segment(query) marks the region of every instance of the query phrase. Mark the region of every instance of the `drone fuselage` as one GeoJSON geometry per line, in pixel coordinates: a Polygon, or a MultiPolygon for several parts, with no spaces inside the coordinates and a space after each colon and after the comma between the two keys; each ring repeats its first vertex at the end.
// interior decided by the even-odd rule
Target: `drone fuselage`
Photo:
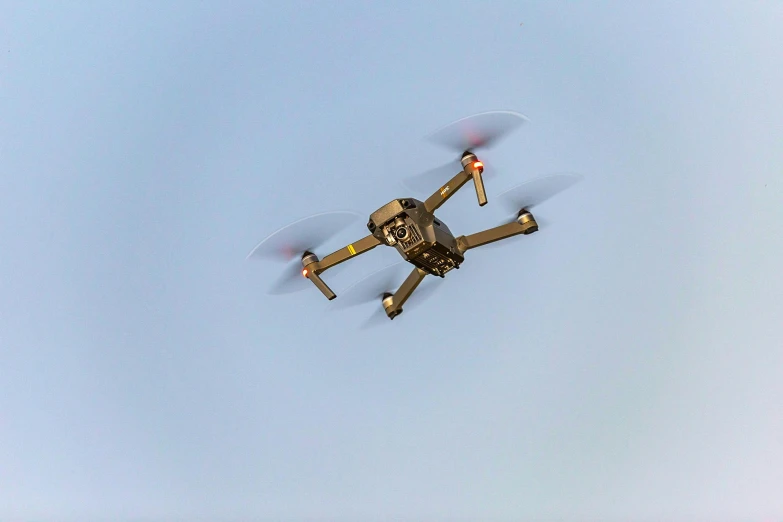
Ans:
{"type": "Polygon", "coordinates": [[[538,226],[532,214],[525,208],[521,208],[515,221],[471,234],[455,237],[446,225],[433,214],[463,186],[470,181],[474,181],[479,206],[487,203],[481,179],[483,165],[473,153],[465,152],[461,160],[463,169],[423,202],[413,198],[404,198],[392,200],[371,214],[367,226],[370,234],[328,255],[321,260],[312,252],[305,251],[302,256],[303,275],[312,281],[329,300],[337,297],[319,275],[327,269],[382,245],[396,248],[402,257],[415,267],[395,293],[383,299],[384,310],[391,319],[400,313],[405,302],[427,275],[443,277],[451,270],[460,267],[468,250],[521,234],[529,234],[538,230],[538,226]]]}
{"type": "Polygon", "coordinates": [[[459,267],[465,258],[459,248],[457,240],[447,226],[426,209],[425,203],[413,198],[394,199],[371,214],[367,227],[371,234],[385,245],[396,248],[402,257],[412,264],[430,274],[442,277],[451,270],[459,267]]]}

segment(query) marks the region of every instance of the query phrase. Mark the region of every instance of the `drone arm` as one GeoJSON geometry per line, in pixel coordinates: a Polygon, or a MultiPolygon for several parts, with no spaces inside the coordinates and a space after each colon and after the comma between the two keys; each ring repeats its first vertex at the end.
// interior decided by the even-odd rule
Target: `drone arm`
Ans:
{"type": "Polygon", "coordinates": [[[328,269],[349,259],[367,252],[381,244],[381,241],[372,235],[368,235],[358,241],[338,250],[335,252],[326,256],[313,267],[313,271],[318,275],[328,269]]]}
{"type": "Polygon", "coordinates": [[[392,303],[390,307],[386,309],[386,313],[391,317],[398,315],[401,311],[404,304],[423,280],[427,273],[423,270],[417,267],[416,266],[410,274],[395,293],[392,298],[392,303]]]}
{"type": "Polygon", "coordinates": [[[372,249],[382,243],[371,234],[333,253],[326,256],[320,261],[316,260],[304,266],[303,274],[314,283],[317,288],[330,300],[334,299],[336,295],[321,278],[320,274],[326,270],[351,258],[364,253],[372,249]]]}
{"type": "Polygon", "coordinates": [[[470,180],[474,177],[464,171],[461,171],[453,177],[453,178],[437,191],[430,196],[425,202],[425,207],[428,212],[432,213],[445,203],[448,199],[470,180]]]}
{"type": "Polygon", "coordinates": [[[458,249],[463,253],[468,250],[521,234],[529,234],[538,230],[538,225],[531,215],[530,218],[522,223],[516,221],[466,236],[461,236],[457,238],[458,249]]]}

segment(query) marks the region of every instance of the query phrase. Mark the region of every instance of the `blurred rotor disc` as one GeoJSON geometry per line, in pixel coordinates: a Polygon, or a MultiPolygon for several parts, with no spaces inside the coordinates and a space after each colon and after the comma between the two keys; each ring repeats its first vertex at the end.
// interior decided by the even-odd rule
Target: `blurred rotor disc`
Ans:
{"type": "Polygon", "coordinates": [[[463,118],[446,125],[437,130],[427,137],[428,141],[448,148],[458,152],[471,151],[478,148],[491,148],[523,124],[530,120],[519,112],[509,111],[488,111],[463,118]]]}
{"type": "Polygon", "coordinates": [[[515,220],[519,211],[523,209],[530,210],[569,188],[584,179],[583,175],[572,173],[558,173],[529,180],[513,187],[497,195],[495,199],[507,213],[512,214],[515,220]]]}
{"type": "Polygon", "coordinates": [[[342,309],[375,302],[380,302],[384,293],[394,293],[408,275],[413,266],[405,261],[399,261],[375,271],[361,279],[343,291],[334,301],[333,309],[342,309]]]}
{"type": "MultiPolygon", "coordinates": [[[[582,180],[584,176],[573,173],[559,173],[529,180],[513,187],[496,196],[495,199],[506,214],[501,223],[505,224],[515,221],[522,209],[530,210],[582,180]]],[[[536,212],[534,216],[540,230],[546,230],[551,224],[549,219],[536,212]]],[[[487,250],[501,248],[512,243],[508,241],[498,241],[481,247],[487,250]]]]}
{"type": "MultiPolygon", "coordinates": [[[[414,266],[406,261],[402,261],[387,266],[376,271],[363,278],[341,293],[334,302],[334,308],[343,309],[365,304],[369,308],[375,308],[374,312],[362,324],[361,329],[373,328],[392,321],[386,315],[382,302],[384,294],[394,294],[413,270],[414,266]]],[[[435,276],[426,276],[405,303],[402,315],[426,301],[440,285],[435,276]]]]}
{"type": "Polygon", "coordinates": [[[256,257],[285,262],[301,256],[304,251],[313,251],[351,224],[358,220],[362,215],[351,211],[332,211],[317,214],[301,219],[279,229],[264,239],[248,254],[247,258],[256,257]]]}
{"type": "Polygon", "coordinates": [[[355,212],[347,211],[333,211],[321,213],[301,219],[276,231],[263,240],[248,254],[247,259],[255,258],[268,260],[279,263],[287,263],[281,274],[269,289],[269,293],[276,295],[294,292],[308,288],[312,283],[302,275],[301,255],[306,251],[313,252],[345,228],[360,219],[361,215],[355,212]]]}
{"type": "MultiPolygon", "coordinates": [[[[424,302],[439,288],[442,283],[434,281],[435,276],[429,276],[424,279],[405,303],[403,307],[403,313],[395,319],[399,321],[399,317],[403,317],[412,310],[416,309],[424,302]]],[[[377,308],[362,324],[360,329],[364,330],[378,327],[392,322],[387,316],[380,300],[376,303],[377,308]]]]}
{"type": "Polygon", "coordinates": [[[304,290],[314,285],[302,274],[303,267],[300,260],[293,260],[285,266],[280,275],[266,292],[271,295],[280,295],[292,293],[304,290]]]}
{"type": "MultiPolygon", "coordinates": [[[[490,149],[528,120],[525,116],[517,112],[509,111],[490,111],[466,117],[446,125],[437,130],[426,138],[429,142],[445,147],[461,154],[466,151],[474,151],[478,149],[490,149]]],[[[407,189],[422,194],[431,194],[464,169],[459,158],[445,164],[426,171],[404,178],[401,183],[407,189]]],[[[485,179],[491,178],[499,173],[484,157],[479,158],[485,165],[485,169],[481,176],[485,179]]]]}

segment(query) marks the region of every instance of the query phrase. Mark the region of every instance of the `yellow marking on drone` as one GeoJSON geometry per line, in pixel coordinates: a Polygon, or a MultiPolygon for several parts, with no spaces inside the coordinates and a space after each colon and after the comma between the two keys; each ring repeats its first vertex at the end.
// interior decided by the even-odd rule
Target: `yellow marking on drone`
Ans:
{"type": "Polygon", "coordinates": [[[441,196],[444,197],[445,197],[447,192],[451,189],[450,188],[447,184],[447,186],[444,186],[440,191],[441,196]]]}
{"type": "Polygon", "coordinates": [[[356,253],[355,249],[352,244],[349,244],[347,248],[351,255],[355,255],[356,253]]]}

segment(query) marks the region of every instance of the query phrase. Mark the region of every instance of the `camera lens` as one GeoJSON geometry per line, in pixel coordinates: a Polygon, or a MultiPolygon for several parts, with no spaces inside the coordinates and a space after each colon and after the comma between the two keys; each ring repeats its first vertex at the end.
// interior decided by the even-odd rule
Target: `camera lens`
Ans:
{"type": "Polygon", "coordinates": [[[401,228],[397,228],[395,232],[395,236],[400,240],[405,240],[408,236],[408,231],[406,227],[399,227],[401,228]]]}

